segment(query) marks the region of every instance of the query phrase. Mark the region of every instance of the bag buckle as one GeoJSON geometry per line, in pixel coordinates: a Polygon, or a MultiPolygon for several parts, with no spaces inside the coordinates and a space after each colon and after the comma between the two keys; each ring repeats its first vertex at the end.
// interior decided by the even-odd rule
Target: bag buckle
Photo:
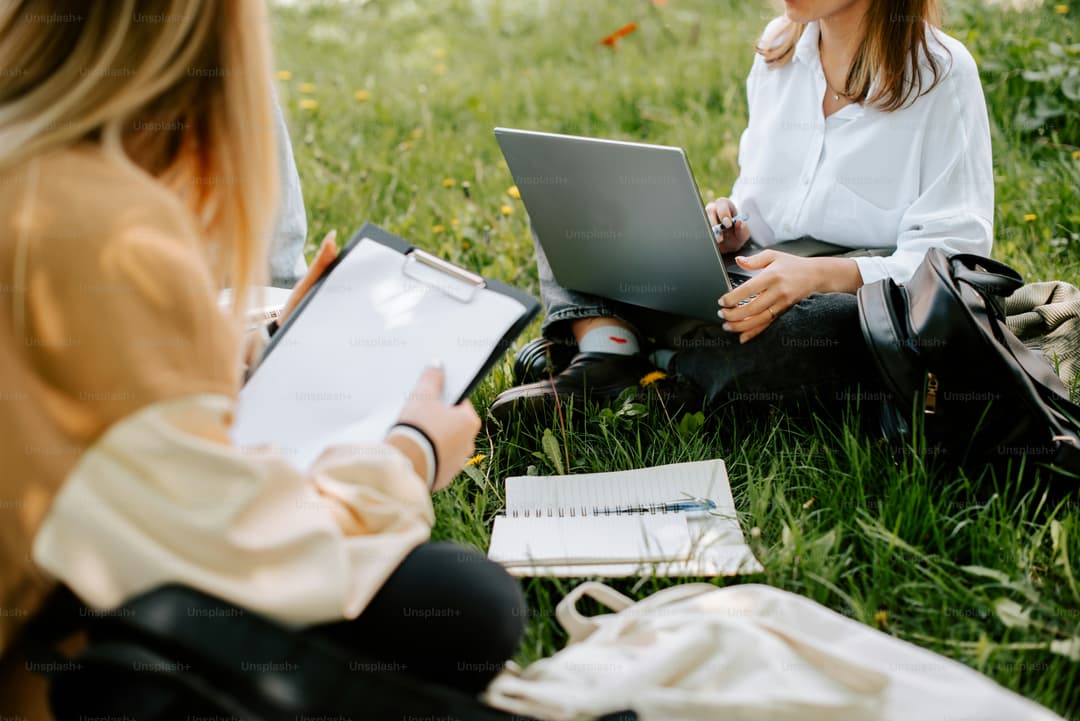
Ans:
{"type": "Polygon", "coordinates": [[[939,388],[939,382],[936,376],[931,372],[927,372],[927,384],[924,405],[924,413],[928,415],[932,415],[936,414],[937,393],[939,388]]]}

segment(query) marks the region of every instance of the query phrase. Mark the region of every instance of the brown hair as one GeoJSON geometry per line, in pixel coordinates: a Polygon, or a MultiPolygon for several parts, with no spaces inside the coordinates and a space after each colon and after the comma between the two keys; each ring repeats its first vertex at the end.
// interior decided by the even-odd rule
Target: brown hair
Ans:
{"type": "MultiPolygon", "coordinates": [[[[940,82],[944,72],[937,58],[929,52],[928,26],[941,27],[941,15],[937,0],[892,0],[871,2],[862,21],[864,36],[856,51],[841,94],[849,99],[864,103],[886,112],[898,110],[930,91],[940,82]],[[924,58],[932,77],[927,84],[919,68],[924,58]],[[875,79],[879,80],[873,95],[869,97],[870,87],[875,79]]],[[[758,44],[755,50],[764,57],[769,67],[780,67],[791,61],[796,46],[806,27],[805,23],[787,22],[777,33],[758,44]]]]}
{"type": "Polygon", "coordinates": [[[0,74],[0,169],[56,148],[89,142],[97,144],[113,162],[137,165],[174,192],[190,209],[206,242],[220,280],[240,289],[260,281],[265,267],[266,239],[276,200],[276,169],[268,31],[263,0],[32,0],[13,0],[0,5],[0,66],[20,71],[0,74]]]}

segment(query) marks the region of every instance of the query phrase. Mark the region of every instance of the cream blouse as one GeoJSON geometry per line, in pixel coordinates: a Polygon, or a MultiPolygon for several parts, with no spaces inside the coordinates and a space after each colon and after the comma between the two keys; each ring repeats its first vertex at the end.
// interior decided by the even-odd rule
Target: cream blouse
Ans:
{"type": "Polygon", "coordinates": [[[0,653],[58,579],[68,585],[91,607],[109,607],[166,581],[188,584],[289,624],[307,624],[356,617],[403,558],[429,536],[434,514],[426,485],[402,453],[385,444],[351,443],[329,449],[308,473],[300,472],[271,450],[241,452],[227,440],[239,375],[241,343],[233,323],[219,312],[205,252],[190,215],[177,198],[137,168],[108,159],[94,145],[59,151],[0,172],[0,374],[0,609],[0,653]]]}

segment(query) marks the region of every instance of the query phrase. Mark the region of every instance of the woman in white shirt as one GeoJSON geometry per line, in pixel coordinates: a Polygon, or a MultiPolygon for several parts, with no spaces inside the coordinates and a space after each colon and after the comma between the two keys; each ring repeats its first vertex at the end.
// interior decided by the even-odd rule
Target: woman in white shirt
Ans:
{"type": "Polygon", "coordinates": [[[555,379],[509,389],[497,398],[490,411],[497,417],[549,408],[555,397],[583,395],[604,403],[658,366],[703,387],[707,401],[735,398],[777,401],[825,393],[862,381],[871,382],[869,360],[859,332],[854,294],[861,285],[888,277],[906,283],[930,247],[988,255],[992,244],[993,180],[989,124],[976,64],[962,44],[937,28],[935,0],[786,0],[786,15],[772,21],[763,33],[747,82],[749,121],[739,145],[740,173],[729,198],[718,198],[705,207],[711,221],[725,228],[717,237],[723,253],[739,251],[751,240],[767,250],[736,260],[755,277],[718,299],[718,323],[704,325],[559,288],[538,245],[538,266],[547,312],[543,334],[553,340],[577,344],[578,354],[555,379]],[[836,245],[839,257],[801,257],[768,247],[806,236],[836,245]]]}

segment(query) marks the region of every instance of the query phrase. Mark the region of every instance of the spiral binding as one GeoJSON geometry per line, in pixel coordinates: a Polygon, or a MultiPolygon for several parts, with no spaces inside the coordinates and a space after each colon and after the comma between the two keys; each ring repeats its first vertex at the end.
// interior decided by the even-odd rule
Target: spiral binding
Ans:
{"type": "Polygon", "coordinates": [[[514,518],[540,518],[544,517],[553,518],[580,517],[618,515],[633,515],[677,513],[678,511],[671,508],[670,504],[664,503],[616,506],[574,506],[551,508],[541,508],[510,511],[509,515],[514,518]]]}

